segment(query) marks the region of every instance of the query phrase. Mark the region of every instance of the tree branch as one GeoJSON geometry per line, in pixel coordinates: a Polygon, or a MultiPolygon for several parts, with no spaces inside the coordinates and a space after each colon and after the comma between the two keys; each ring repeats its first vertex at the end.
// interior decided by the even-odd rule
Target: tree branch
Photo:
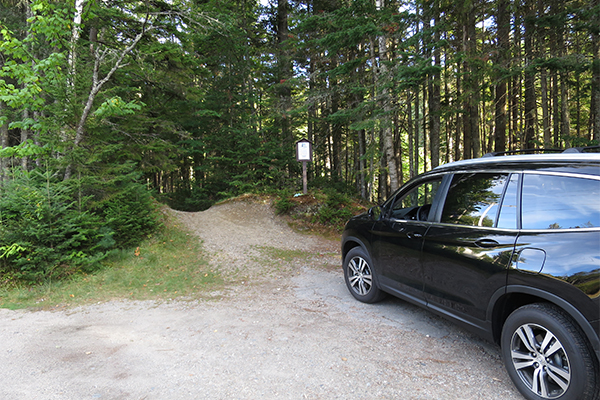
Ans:
{"type": "MultiPolygon", "coordinates": [[[[101,52],[91,44],[90,48],[94,57],[94,63],[92,79],[92,85],[86,103],[76,128],[76,132],[75,139],[73,143],[73,148],[79,146],[85,137],[85,124],[90,114],[96,97],[104,84],[108,82],[117,70],[128,64],[121,64],[126,56],[134,49],[145,34],[155,28],[152,26],[147,27],[148,20],[149,16],[147,15],[142,27],[142,31],[136,35],[132,43],[120,52],[114,64],[108,73],[100,80],[99,75],[100,65],[108,53],[108,48],[101,52]]],[[[66,168],[64,180],[68,180],[71,174],[72,166],[70,165],[66,168]]]]}

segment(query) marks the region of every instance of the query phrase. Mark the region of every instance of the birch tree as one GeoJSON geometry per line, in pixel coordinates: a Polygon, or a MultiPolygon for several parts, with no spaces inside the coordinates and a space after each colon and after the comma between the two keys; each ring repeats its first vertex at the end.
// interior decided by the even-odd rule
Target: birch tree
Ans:
{"type": "Polygon", "coordinates": [[[83,15],[83,8],[86,2],[85,0],[75,0],[73,22],[68,59],[69,75],[68,80],[69,88],[72,93],[74,92],[77,54],[77,44],[78,44],[81,32],[81,26],[83,15]]]}
{"type": "MultiPolygon", "coordinates": [[[[154,27],[149,21],[150,16],[146,14],[141,25],[141,29],[130,42],[123,49],[115,50],[107,46],[101,44],[93,38],[90,44],[90,50],[93,60],[92,83],[84,107],[75,129],[75,136],[72,147],[75,148],[79,146],[85,138],[85,128],[86,122],[91,113],[94,102],[98,94],[104,85],[109,81],[116,71],[125,66],[124,60],[137,45],[142,38],[147,32],[151,31],[154,27]],[[102,77],[100,75],[100,67],[108,60],[111,66],[109,71],[102,77]]],[[[66,169],[64,177],[65,180],[70,179],[72,172],[72,164],[69,164],[66,169]]],[[[73,60],[74,60],[76,52],[73,52],[73,60]]],[[[72,76],[75,76],[75,71],[73,70],[72,76]]],[[[74,38],[79,36],[74,34],[74,38]]]]}
{"type": "MultiPolygon", "coordinates": [[[[378,38],[379,60],[377,78],[377,84],[379,92],[379,99],[383,109],[383,117],[381,120],[381,128],[388,172],[391,192],[395,191],[399,186],[399,178],[398,169],[394,144],[393,129],[390,121],[390,117],[392,112],[391,95],[388,86],[389,79],[390,79],[387,65],[385,64],[389,61],[388,54],[387,37],[382,32],[378,38]]],[[[378,11],[383,10],[385,0],[376,0],[376,7],[378,11]]]]}

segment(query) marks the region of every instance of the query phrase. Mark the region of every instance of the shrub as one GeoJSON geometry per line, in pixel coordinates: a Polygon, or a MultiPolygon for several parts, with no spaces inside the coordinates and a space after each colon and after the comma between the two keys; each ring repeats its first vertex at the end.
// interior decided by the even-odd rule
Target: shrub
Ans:
{"type": "Polygon", "coordinates": [[[139,243],[149,233],[154,231],[158,225],[158,221],[156,217],[156,207],[150,193],[141,185],[134,182],[124,182],[110,189],[106,188],[103,199],[94,205],[95,210],[102,218],[106,227],[111,229],[114,233],[113,239],[115,240],[116,247],[121,248],[131,247],[139,243]]]}
{"type": "Polygon", "coordinates": [[[343,223],[353,216],[353,212],[348,207],[350,201],[345,195],[336,191],[330,190],[326,192],[327,198],[324,205],[321,206],[317,214],[318,221],[323,224],[336,225],[343,223]]]}
{"type": "Polygon", "coordinates": [[[75,201],[67,185],[55,180],[47,173],[43,174],[36,170],[31,172],[22,172],[2,188],[0,199],[0,248],[12,249],[1,257],[5,272],[11,272],[16,279],[35,281],[67,274],[84,266],[91,266],[102,257],[101,250],[113,232],[101,229],[101,220],[92,213],[79,209],[79,202],[75,201]]]}
{"type": "Polygon", "coordinates": [[[80,271],[90,272],[99,267],[101,261],[111,249],[132,246],[138,243],[157,227],[158,221],[151,196],[140,183],[136,183],[132,176],[126,176],[100,184],[97,179],[71,180],[64,182],[49,171],[34,170],[30,172],[19,172],[0,188],[0,275],[16,280],[35,282],[64,277],[80,271]]]}
{"type": "Polygon", "coordinates": [[[296,225],[308,224],[309,229],[319,229],[323,228],[340,233],[346,222],[353,216],[365,211],[365,207],[350,196],[328,187],[325,191],[313,190],[308,195],[291,195],[281,192],[274,202],[275,210],[277,214],[286,214],[291,216],[295,221],[296,225]]]}
{"type": "Polygon", "coordinates": [[[294,205],[287,196],[283,196],[278,198],[274,201],[274,205],[276,213],[276,214],[280,215],[282,214],[286,214],[292,209],[294,205]]]}

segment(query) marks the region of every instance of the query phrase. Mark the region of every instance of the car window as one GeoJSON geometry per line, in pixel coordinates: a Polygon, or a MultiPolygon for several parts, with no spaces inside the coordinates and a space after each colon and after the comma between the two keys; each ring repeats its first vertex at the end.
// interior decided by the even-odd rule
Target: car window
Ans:
{"type": "Polygon", "coordinates": [[[517,229],[518,197],[519,174],[511,174],[505,192],[502,202],[496,226],[499,228],[510,229],[517,229]]]}
{"type": "Polygon", "coordinates": [[[534,174],[524,174],[523,178],[522,201],[522,228],[527,229],[558,229],[600,227],[600,181],[591,179],[561,176],[534,174]]]}
{"type": "Polygon", "coordinates": [[[456,174],[453,179],[447,195],[442,214],[441,222],[472,226],[478,226],[493,227],[495,223],[499,205],[508,175],[504,173],[472,173],[470,174],[456,174]]]}
{"type": "Polygon", "coordinates": [[[412,219],[424,221],[428,218],[429,211],[433,202],[434,197],[441,184],[441,178],[436,178],[436,179],[422,183],[412,189],[407,193],[396,199],[392,207],[392,218],[401,219],[412,219]]]}

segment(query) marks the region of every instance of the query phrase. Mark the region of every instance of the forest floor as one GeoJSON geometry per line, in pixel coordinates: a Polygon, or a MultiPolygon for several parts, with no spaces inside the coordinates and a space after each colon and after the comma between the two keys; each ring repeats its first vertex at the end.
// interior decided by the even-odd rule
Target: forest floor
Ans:
{"type": "Polygon", "coordinates": [[[176,299],[169,301],[116,301],[57,311],[0,310],[0,399],[167,399],[521,399],[504,370],[497,348],[425,311],[392,297],[375,305],[360,304],[346,291],[340,266],[339,241],[297,232],[273,212],[269,204],[263,201],[236,201],[217,205],[202,213],[174,213],[200,239],[213,267],[225,277],[226,287],[199,301],[176,299]]]}

